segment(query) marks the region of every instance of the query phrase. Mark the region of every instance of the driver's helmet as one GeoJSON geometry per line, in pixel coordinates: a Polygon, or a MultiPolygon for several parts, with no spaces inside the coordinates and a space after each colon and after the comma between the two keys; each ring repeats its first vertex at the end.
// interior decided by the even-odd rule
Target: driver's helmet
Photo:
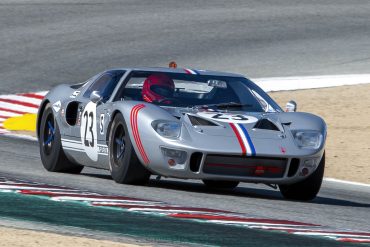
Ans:
{"type": "Polygon", "coordinates": [[[143,85],[142,94],[143,100],[147,102],[155,102],[166,101],[166,99],[172,98],[175,90],[175,86],[173,81],[170,77],[165,74],[153,74],[149,76],[148,76],[143,85]]]}

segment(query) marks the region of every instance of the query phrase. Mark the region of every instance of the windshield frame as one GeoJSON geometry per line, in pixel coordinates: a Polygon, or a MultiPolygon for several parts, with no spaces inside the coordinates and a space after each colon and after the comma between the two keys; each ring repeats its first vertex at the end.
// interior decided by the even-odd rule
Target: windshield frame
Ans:
{"type": "MultiPolygon", "coordinates": [[[[124,76],[125,78],[119,86],[120,88],[116,91],[112,101],[126,101],[133,100],[125,98],[124,93],[126,87],[130,81],[134,77],[141,77],[145,78],[151,74],[158,73],[163,73],[173,77],[202,77],[216,78],[222,80],[227,81],[228,84],[233,83],[232,81],[238,81],[245,85],[247,90],[249,90],[252,95],[257,102],[261,105],[262,111],[259,112],[272,112],[270,111],[266,111],[263,107],[257,96],[253,93],[256,93],[272,108],[273,112],[283,112],[282,108],[264,91],[256,84],[250,80],[245,77],[216,75],[209,74],[203,75],[191,75],[182,73],[174,72],[153,71],[137,70],[132,70],[124,76]]],[[[153,103],[156,105],[161,107],[170,108],[190,108],[199,105],[195,104],[192,106],[175,106],[171,105],[159,104],[153,103]]],[[[245,110],[239,109],[236,107],[231,107],[226,110],[231,111],[247,111],[245,110]]],[[[218,102],[221,103],[230,103],[228,102],[218,102]]],[[[137,100],[145,102],[147,102],[143,100],[137,100]]],[[[242,103],[241,101],[237,103],[242,103]]]]}

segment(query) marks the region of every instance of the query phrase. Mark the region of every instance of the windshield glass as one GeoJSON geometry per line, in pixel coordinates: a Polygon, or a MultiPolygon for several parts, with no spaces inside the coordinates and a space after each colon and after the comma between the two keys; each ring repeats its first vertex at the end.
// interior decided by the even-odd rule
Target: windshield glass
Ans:
{"type": "Polygon", "coordinates": [[[126,81],[124,90],[119,94],[118,98],[122,98],[125,100],[133,100],[144,101],[163,106],[170,107],[202,107],[225,109],[232,111],[269,112],[281,111],[281,109],[267,94],[251,81],[241,77],[214,76],[206,75],[194,75],[178,73],[169,73],[136,71],[131,73],[126,81]]]}

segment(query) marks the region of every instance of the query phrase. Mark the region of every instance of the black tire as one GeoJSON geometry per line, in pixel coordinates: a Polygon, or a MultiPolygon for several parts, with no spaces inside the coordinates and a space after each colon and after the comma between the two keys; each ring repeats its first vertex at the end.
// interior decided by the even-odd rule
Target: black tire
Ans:
{"type": "Polygon", "coordinates": [[[212,180],[208,180],[204,179],[206,180],[202,180],[205,185],[210,188],[215,189],[233,189],[237,187],[239,183],[238,181],[224,181],[212,180]]]}
{"type": "Polygon", "coordinates": [[[39,132],[39,142],[40,154],[43,166],[47,170],[51,172],[60,172],[77,174],[81,172],[83,168],[83,166],[75,164],[68,160],[62,149],[60,132],[58,125],[56,121],[50,104],[47,104],[42,114],[39,132]]]}
{"type": "Polygon", "coordinates": [[[308,177],[304,180],[294,184],[286,185],[279,185],[280,191],[285,198],[293,200],[306,201],[313,200],[316,196],[320,190],[323,178],[325,167],[325,152],[317,169],[308,177]]]}
{"type": "Polygon", "coordinates": [[[118,113],[113,120],[109,135],[109,151],[110,167],[111,175],[115,182],[123,184],[143,184],[147,183],[151,174],[141,163],[138,158],[132,145],[128,132],[127,126],[122,114],[118,113]]]}

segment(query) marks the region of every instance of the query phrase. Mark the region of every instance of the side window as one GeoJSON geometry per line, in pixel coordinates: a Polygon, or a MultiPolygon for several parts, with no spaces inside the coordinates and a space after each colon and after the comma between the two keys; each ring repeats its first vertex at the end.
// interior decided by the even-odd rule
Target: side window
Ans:
{"type": "Polygon", "coordinates": [[[125,72],[126,71],[117,71],[115,72],[108,72],[102,75],[98,78],[96,80],[85,92],[83,96],[87,98],[89,98],[91,93],[94,91],[98,91],[102,98],[103,98],[102,101],[105,102],[109,99],[117,84],[122,76],[125,72]]]}

